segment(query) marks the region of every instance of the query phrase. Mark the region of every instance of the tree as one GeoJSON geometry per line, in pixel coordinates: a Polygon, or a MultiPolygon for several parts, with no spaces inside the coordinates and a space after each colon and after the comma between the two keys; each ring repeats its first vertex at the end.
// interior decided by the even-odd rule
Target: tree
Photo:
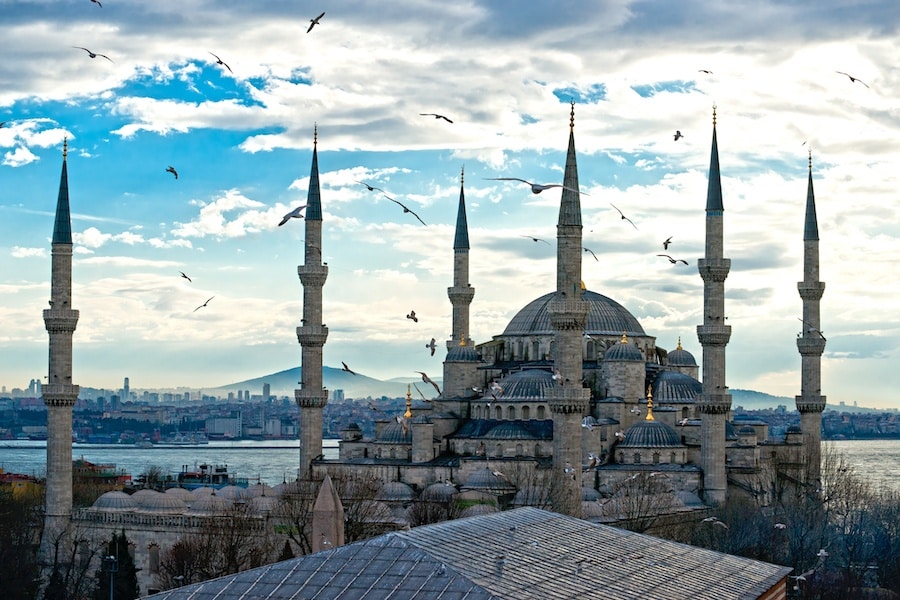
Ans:
{"type": "Polygon", "coordinates": [[[88,528],[79,527],[71,524],[63,530],[53,533],[43,532],[43,556],[46,561],[47,578],[48,582],[42,597],[46,600],[78,600],[89,597],[93,583],[89,575],[91,563],[102,547],[96,538],[96,532],[88,528]]]}
{"type": "Polygon", "coordinates": [[[3,585],[3,593],[5,597],[27,600],[37,598],[41,576],[38,561],[38,553],[43,520],[40,497],[27,495],[17,499],[10,490],[5,489],[0,492],[0,579],[3,585]]]}
{"type": "Polygon", "coordinates": [[[135,599],[140,595],[137,579],[137,571],[129,547],[129,543],[124,530],[119,534],[113,533],[111,539],[103,549],[100,568],[95,572],[96,583],[93,596],[94,600],[107,600],[111,597],[110,590],[110,583],[112,582],[113,593],[112,597],[119,599],[135,599]]]}

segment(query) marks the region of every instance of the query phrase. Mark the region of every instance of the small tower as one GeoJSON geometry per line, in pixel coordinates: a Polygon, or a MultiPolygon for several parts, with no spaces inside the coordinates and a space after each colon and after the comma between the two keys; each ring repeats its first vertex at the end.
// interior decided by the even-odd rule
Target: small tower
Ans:
{"type": "Polygon", "coordinates": [[[295,398],[300,410],[299,417],[300,455],[298,478],[311,477],[311,462],[322,454],[323,408],[327,402],[328,391],[323,387],[323,347],[328,335],[328,328],[322,323],[323,299],[322,290],[328,274],[327,264],[322,264],[322,215],[317,157],[317,128],[314,132],[314,145],[306,210],[304,264],[298,266],[298,274],[303,286],[303,310],[302,325],[296,329],[301,349],[301,388],[295,390],[295,398]]]}
{"type": "Polygon", "coordinates": [[[43,551],[49,550],[49,545],[62,537],[70,522],[73,498],[72,481],[72,408],[78,397],[79,387],[72,382],[73,353],[72,340],[80,312],[72,308],[72,261],[73,249],[67,175],[67,144],[64,140],[63,159],[51,248],[51,291],[50,308],[43,311],[43,317],[49,336],[49,362],[48,381],[43,387],[43,401],[47,405],[48,419],[46,503],[43,551]]]}
{"type": "Polygon", "coordinates": [[[591,389],[582,386],[583,353],[581,344],[589,305],[582,299],[581,271],[582,261],[582,226],[578,178],[574,136],[574,101],[570,115],[570,130],[557,229],[557,291],[548,305],[548,312],[554,333],[555,368],[558,372],[557,385],[549,389],[547,396],[553,423],[553,462],[554,476],[553,503],[555,511],[581,518],[581,478],[568,475],[567,471],[582,464],[581,422],[588,409],[591,389]]]}
{"type": "Polygon", "coordinates": [[[725,324],[724,303],[724,282],[730,270],[730,259],[723,258],[723,206],[716,132],[716,112],[713,106],[713,129],[706,213],[706,232],[705,257],[698,260],[698,269],[704,283],[703,324],[697,327],[698,338],[703,350],[702,365],[702,391],[697,407],[701,417],[701,449],[700,464],[704,473],[704,499],[708,504],[717,505],[725,502],[727,485],[725,466],[725,426],[727,415],[731,407],[731,398],[726,385],[726,346],[730,338],[731,327],[725,324]]]}
{"type": "Polygon", "coordinates": [[[819,281],[819,240],[812,174],[812,162],[810,149],[809,162],[808,189],[806,203],[804,230],[804,280],[798,283],[798,289],[802,302],[802,335],[796,340],[801,359],[801,394],[795,397],[797,409],[801,416],[800,424],[810,480],[816,481],[820,478],[821,444],[821,421],[827,398],[821,394],[821,359],[826,343],[820,329],[820,300],[824,292],[826,283],[819,281]]]}

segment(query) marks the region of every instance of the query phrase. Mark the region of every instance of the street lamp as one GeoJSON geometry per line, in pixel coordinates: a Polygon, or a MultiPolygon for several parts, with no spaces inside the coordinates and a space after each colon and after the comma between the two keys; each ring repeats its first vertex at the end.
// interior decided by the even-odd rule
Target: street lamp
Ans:
{"type": "Polygon", "coordinates": [[[114,600],[114,577],[118,569],[117,558],[111,555],[102,557],[102,570],[109,573],[109,596],[110,600],[114,600]]]}

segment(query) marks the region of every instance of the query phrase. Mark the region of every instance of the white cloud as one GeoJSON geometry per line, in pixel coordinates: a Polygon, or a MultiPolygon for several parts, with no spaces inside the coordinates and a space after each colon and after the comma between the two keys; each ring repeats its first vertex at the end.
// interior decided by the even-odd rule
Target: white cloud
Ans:
{"type": "Polygon", "coordinates": [[[15,246],[12,249],[10,254],[15,258],[23,258],[38,257],[43,258],[49,256],[45,248],[27,248],[15,246]]]}
{"type": "Polygon", "coordinates": [[[14,167],[18,167],[26,165],[38,160],[38,157],[27,148],[21,146],[16,148],[13,151],[5,153],[3,163],[5,165],[14,167]]]}

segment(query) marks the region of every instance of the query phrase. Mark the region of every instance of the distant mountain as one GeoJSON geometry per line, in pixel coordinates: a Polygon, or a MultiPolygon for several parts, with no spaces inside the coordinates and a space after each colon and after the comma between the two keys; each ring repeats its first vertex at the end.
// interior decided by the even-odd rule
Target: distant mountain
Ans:
{"type": "MultiPolygon", "coordinates": [[[[329,392],[339,389],[343,390],[346,398],[364,398],[370,396],[377,399],[382,396],[393,397],[405,397],[408,383],[418,381],[414,378],[407,380],[405,378],[383,381],[359,374],[355,375],[336,368],[323,366],[323,384],[329,392]]],[[[226,393],[249,389],[252,395],[261,395],[263,384],[269,383],[272,395],[293,397],[294,390],[299,388],[303,367],[295,367],[268,375],[229,384],[208,391],[226,393]]],[[[420,385],[419,388],[428,396],[427,391],[420,385]]],[[[413,389],[413,396],[418,397],[417,392],[413,389]]]]}
{"type": "Polygon", "coordinates": [[[776,408],[780,405],[784,405],[789,410],[796,410],[795,398],[791,397],[776,396],[761,392],[751,390],[737,389],[729,389],[732,399],[732,407],[736,408],[740,406],[748,410],[755,410],[772,409],[776,408]]]}

